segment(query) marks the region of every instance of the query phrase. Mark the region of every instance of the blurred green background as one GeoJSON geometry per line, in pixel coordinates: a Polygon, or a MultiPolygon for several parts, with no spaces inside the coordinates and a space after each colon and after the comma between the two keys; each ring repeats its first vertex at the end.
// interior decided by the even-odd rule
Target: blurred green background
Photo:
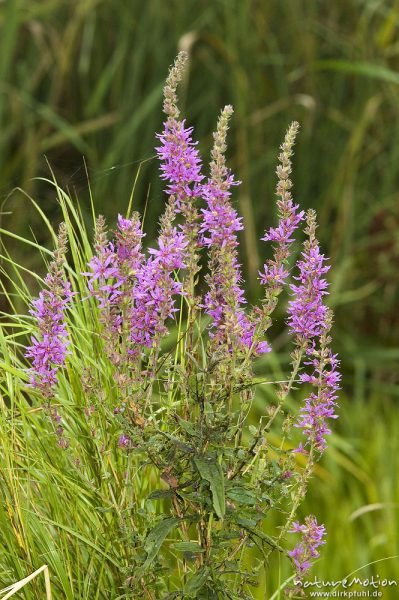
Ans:
{"type": "MultiPolygon", "coordinates": [[[[134,196],[135,207],[143,211],[147,204],[146,227],[150,240],[163,205],[162,190],[154,157],[155,132],[162,130],[162,86],[169,66],[180,48],[190,53],[190,67],[181,90],[181,105],[206,157],[219,109],[228,102],[236,107],[230,138],[230,163],[242,183],[234,198],[246,225],[241,242],[249,299],[257,300],[257,270],[266,252],[259,238],[275,218],[274,173],[278,148],[287,125],[294,119],[302,124],[294,162],[295,197],[302,207],[315,207],[319,213],[322,248],[332,261],[330,302],[336,313],[335,346],[343,361],[344,388],[341,400],[341,414],[331,448],[314,481],[306,510],[313,510],[326,522],[330,540],[315,573],[339,578],[371,561],[382,561],[362,571],[399,576],[398,559],[384,559],[398,554],[399,380],[399,313],[398,308],[399,242],[399,2],[379,0],[211,0],[67,0],[7,0],[0,3],[0,209],[1,226],[24,236],[31,228],[39,241],[46,244],[45,233],[26,196],[31,195],[56,224],[60,217],[53,188],[39,178],[48,177],[50,164],[60,185],[77,197],[89,216],[89,180],[97,208],[111,220],[125,210],[139,169],[134,196]]],[[[6,242],[14,257],[30,268],[41,268],[41,257],[6,242]]],[[[284,333],[276,340],[276,348],[283,347],[284,333]]]]}

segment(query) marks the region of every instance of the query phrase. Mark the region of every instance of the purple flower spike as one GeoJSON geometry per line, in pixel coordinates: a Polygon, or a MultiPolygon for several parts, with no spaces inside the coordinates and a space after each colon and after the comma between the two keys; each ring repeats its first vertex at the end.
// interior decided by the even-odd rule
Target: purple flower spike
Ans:
{"type": "Polygon", "coordinates": [[[290,254],[290,247],[294,239],[293,235],[299,224],[303,219],[304,215],[303,211],[299,211],[299,206],[293,202],[291,191],[292,183],[289,177],[292,169],[291,159],[296,136],[299,129],[298,123],[293,122],[287,131],[282,145],[277,170],[278,181],[276,189],[279,220],[278,226],[267,231],[262,239],[273,243],[273,257],[267,260],[259,274],[260,283],[265,287],[265,295],[262,301],[262,305],[253,308],[252,321],[256,323],[255,334],[255,342],[258,343],[272,324],[271,316],[277,304],[277,299],[283,288],[289,274],[288,261],[290,254]]]}
{"type": "Polygon", "coordinates": [[[156,148],[158,156],[161,161],[161,178],[167,181],[168,185],[165,191],[170,195],[174,195],[176,200],[176,210],[181,212],[183,204],[198,196],[199,191],[198,184],[202,181],[203,177],[201,174],[201,160],[197,149],[196,148],[197,143],[193,141],[191,135],[193,131],[193,127],[185,128],[185,121],[179,121],[174,119],[170,119],[164,123],[164,130],[162,134],[158,134],[157,136],[161,142],[161,146],[156,148]]]}
{"type": "Polygon", "coordinates": [[[202,224],[200,229],[203,244],[210,249],[210,272],[207,278],[209,289],[204,301],[205,312],[213,318],[210,327],[210,335],[216,346],[225,348],[230,354],[234,349],[241,351],[252,349],[255,354],[267,353],[271,348],[264,342],[253,343],[255,326],[244,312],[243,306],[246,302],[241,284],[241,270],[238,261],[237,247],[238,245],[237,232],[244,228],[240,219],[230,203],[231,187],[238,184],[225,165],[226,136],[228,127],[228,121],[233,111],[232,107],[228,106],[222,111],[214,137],[214,146],[212,151],[211,176],[206,184],[202,186],[202,195],[207,204],[207,208],[202,210],[202,224]]]}
{"type": "MultiPolygon", "coordinates": [[[[327,448],[326,437],[331,431],[327,424],[328,420],[337,418],[335,412],[337,393],[340,387],[341,376],[338,370],[339,360],[329,347],[331,341],[329,335],[332,323],[332,312],[323,304],[323,298],[327,293],[328,282],[322,277],[330,268],[324,264],[325,258],[321,253],[315,236],[316,224],[316,216],[314,211],[308,211],[306,232],[308,236],[302,256],[302,260],[298,261],[299,274],[296,278],[299,284],[290,286],[295,296],[288,306],[290,332],[295,335],[298,346],[305,347],[308,359],[303,363],[312,369],[311,373],[305,373],[300,375],[301,382],[309,383],[316,389],[307,398],[304,405],[300,410],[300,418],[295,427],[301,428],[306,439],[305,446],[312,447],[321,453],[327,448]]],[[[304,448],[301,443],[296,451],[304,454],[304,448]]]]}
{"type": "Polygon", "coordinates": [[[96,224],[96,254],[88,264],[90,271],[83,273],[88,279],[88,287],[91,295],[97,299],[100,311],[100,319],[104,329],[104,338],[106,342],[106,351],[110,360],[118,367],[129,362],[132,355],[127,342],[129,336],[130,322],[129,313],[133,299],[133,291],[137,284],[138,274],[145,260],[142,250],[142,238],[146,235],[142,232],[139,214],[134,212],[130,220],[119,215],[114,241],[107,241],[104,218],[100,215],[96,224]]]}
{"type": "Polygon", "coordinates": [[[165,191],[175,199],[175,211],[181,213],[183,217],[181,228],[187,242],[187,249],[185,263],[187,268],[184,284],[184,289],[191,314],[195,311],[198,303],[195,293],[196,276],[200,269],[199,213],[197,203],[201,193],[201,182],[203,178],[201,172],[202,162],[197,147],[197,143],[192,140],[193,127],[186,127],[185,120],[181,120],[176,90],[183,76],[184,68],[188,57],[185,52],[180,52],[169,72],[164,89],[164,101],[163,108],[167,118],[164,124],[163,133],[156,135],[162,144],[156,148],[158,157],[161,163],[161,178],[168,183],[165,191]]]}
{"type": "Polygon", "coordinates": [[[157,249],[149,249],[150,256],[141,266],[137,273],[137,280],[133,290],[133,296],[134,304],[130,313],[130,339],[136,345],[132,352],[137,353],[141,347],[151,347],[158,344],[160,339],[168,332],[164,322],[176,312],[174,296],[181,294],[182,290],[181,283],[175,280],[174,271],[184,267],[187,242],[183,233],[171,225],[175,214],[175,208],[172,196],[161,222],[161,228],[157,249]]]}
{"type": "Polygon", "coordinates": [[[320,336],[321,332],[325,329],[326,323],[327,308],[323,303],[323,296],[327,294],[327,289],[328,285],[323,276],[331,267],[324,265],[325,259],[324,255],[320,254],[320,250],[316,240],[313,238],[307,245],[305,250],[302,254],[303,259],[298,262],[299,274],[295,279],[299,282],[299,285],[291,285],[291,289],[295,296],[295,299],[289,302],[288,311],[289,316],[288,321],[291,331],[301,339],[308,340],[320,336]]]}
{"type": "Polygon", "coordinates": [[[291,192],[292,183],[289,177],[292,169],[291,160],[295,139],[299,129],[298,122],[293,122],[286,133],[279,157],[279,164],[277,168],[278,183],[277,184],[276,193],[279,198],[277,202],[279,217],[279,222],[277,228],[270,228],[261,239],[275,244],[274,252],[275,254],[274,259],[267,261],[264,266],[264,272],[259,272],[261,284],[275,290],[280,288],[284,284],[285,280],[288,276],[288,271],[283,267],[290,255],[290,247],[294,239],[293,235],[299,224],[304,218],[304,212],[299,210],[299,205],[294,203],[291,192]]]}
{"type": "Polygon", "coordinates": [[[41,291],[38,298],[32,301],[33,308],[29,311],[37,320],[38,334],[31,337],[31,345],[26,350],[25,356],[32,359],[31,378],[31,385],[40,390],[45,398],[53,396],[56,383],[58,370],[64,365],[68,350],[69,340],[65,320],[65,312],[74,294],[71,290],[70,283],[64,280],[63,265],[66,248],[66,229],[64,224],[61,224],[58,238],[58,246],[55,252],[55,259],[50,265],[48,274],[45,280],[48,289],[41,291]]]}
{"type": "Polygon", "coordinates": [[[198,195],[198,186],[203,178],[201,174],[201,160],[196,147],[197,143],[192,140],[193,127],[185,127],[185,121],[179,119],[180,113],[178,106],[176,90],[182,78],[187,58],[186,52],[180,52],[169,72],[164,89],[164,102],[163,109],[167,117],[162,134],[156,135],[162,144],[156,150],[161,163],[161,178],[169,182],[165,192],[175,197],[176,204],[175,209],[179,211],[183,210],[193,197],[198,195]]]}
{"type": "Polygon", "coordinates": [[[304,574],[308,572],[312,565],[313,560],[321,556],[317,548],[326,543],[323,539],[326,533],[324,525],[318,525],[316,518],[313,516],[307,516],[304,524],[294,522],[290,533],[300,533],[302,539],[288,554],[293,560],[296,570],[297,582],[301,580],[304,574]]]}

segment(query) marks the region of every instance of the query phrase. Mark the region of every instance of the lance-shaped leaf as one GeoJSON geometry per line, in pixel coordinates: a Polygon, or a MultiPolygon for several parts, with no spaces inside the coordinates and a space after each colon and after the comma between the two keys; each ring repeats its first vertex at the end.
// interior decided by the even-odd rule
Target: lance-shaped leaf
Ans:
{"type": "Polygon", "coordinates": [[[225,512],[225,501],[224,478],[221,466],[213,459],[196,457],[194,460],[201,478],[209,483],[212,496],[213,507],[217,516],[221,519],[223,519],[225,512]]]}
{"type": "Polygon", "coordinates": [[[199,546],[200,545],[196,542],[191,542],[184,541],[180,542],[177,542],[173,544],[173,549],[182,552],[196,553],[200,553],[205,552],[205,550],[199,546]]]}
{"type": "Polygon", "coordinates": [[[210,569],[207,567],[202,567],[194,576],[189,579],[184,589],[184,593],[190,595],[190,596],[200,591],[208,580],[210,575],[210,569]]]}
{"type": "Polygon", "coordinates": [[[255,494],[248,490],[244,488],[240,487],[234,487],[225,492],[228,498],[236,502],[247,505],[253,505],[257,504],[257,498],[255,494]]]}
{"type": "Polygon", "coordinates": [[[172,529],[179,523],[179,519],[172,517],[163,520],[154,527],[149,533],[144,543],[144,549],[147,553],[147,557],[142,568],[146,570],[155,559],[163,542],[172,529]]]}

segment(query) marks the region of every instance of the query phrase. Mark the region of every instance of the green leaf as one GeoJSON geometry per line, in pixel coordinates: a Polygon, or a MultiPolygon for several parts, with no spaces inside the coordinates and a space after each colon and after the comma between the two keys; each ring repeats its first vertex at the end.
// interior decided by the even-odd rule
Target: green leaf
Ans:
{"type": "MultiPolygon", "coordinates": [[[[213,590],[208,587],[201,589],[200,591],[196,596],[197,600],[219,600],[220,597],[217,591],[213,590]]],[[[239,599],[236,597],[230,596],[231,600],[237,600],[239,599]]],[[[242,596],[241,598],[239,600],[242,600],[242,596]]]]}
{"type": "Polygon", "coordinates": [[[101,507],[97,506],[99,507],[95,507],[95,511],[96,510],[101,513],[105,513],[115,511],[115,508],[113,507],[101,507]]]}
{"type": "Polygon", "coordinates": [[[204,549],[200,547],[198,543],[194,542],[188,542],[182,541],[184,542],[178,542],[173,544],[172,547],[176,550],[182,552],[201,553],[205,551],[204,549]]]}
{"type": "Polygon", "coordinates": [[[210,573],[210,569],[207,567],[203,567],[188,581],[184,589],[185,594],[195,594],[200,591],[205,584],[209,578],[210,573]]]}
{"type": "Polygon", "coordinates": [[[224,476],[220,465],[215,460],[207,458],[201,458],[197,457],[194,460],[200,475],[202,479],[206,480],[210,484],[210,488],[212,493],[213,505],[215,512],[220,519],[223,519],[225,512],[225,507],[224,476]]]}
{"type": "Polygon", "coordinates": [[[147,537],[144,543],[144,549],[147,553],[147,557],[143,566],[143,570],[147,569],[156,557],[161,546],[167,536],[170,532],[178,523],[179,519],[172,517],[163,520],[154,527],[147,536],[147,537]]]}
{"type": "Polygon", "coordinates": [[[251,492],[241,487],[234,487],[227,491],[226,494],[230,499],[239,503],[249,505],[254,505],[257,503],[257,499],[255,495],[251,492]]]}
{"type": "Polygon", "coordinates": [[[236,520],[237,524],[244,526],[242,527],[252,528],[256,527],[257,522],[254,520],[239,516],[238,516],[236,520]]]}
{"type": "Polygon", "coordinates": [[[230,531],[222,533],[221,532],[218,536],[218,539],[222,540],[220,541],[227,540],[231,540],[240,539],[241,535],[242,534],[238,531],[230,531]]]}
{"type": "Polygon", "coordinates": [[[226,560],[224,563],[224,567],[226,571],[228,571],[239,572],[240,568],[240,566],[237,562],[233,561],[226,560]]]}
{"type": "Polygon", "coordinates": [[[190,446],[184,443],[178,438],[177,437],[172,435],[167,432],[161,431],[160,433],[165,437],[175,444],[177,447],[186,452],[190,452],[190,453],[194,452],[194,449],[190,446]]]}
{"type": "Polygon", "coordinates": [[[174,495],[174,491],[170,489],[166,489],[164,490],[158,489],[160,490],[155,490],[152,492],[147,496],[147,500],[152,500],[166,498],[171,497],[174,495]]]}
{"type": "Polygon", "coordinates": [[[258,433],[258,428],[253,425],[249,425],[249,430],[251,434],[251,435],[256,436],[258,433]]]}
{"type": "Polygon", "coordinates": [[[321,60],[315,62],[315,68],[322,70],[331,70],[345,72],[351,74],[369,77],[390,83],[399,84],[399,74],[394,70],[390,69],[383,65],[366,62],[355,62],[343,60],[321,60]]]}
{"type": "Polygon", "coordinates": [[[199,436],[198,432],[191,423],[181,418],[179,418],[179,424],[182,429],[187,433],[192,436],[197,437],[199,436]]]}

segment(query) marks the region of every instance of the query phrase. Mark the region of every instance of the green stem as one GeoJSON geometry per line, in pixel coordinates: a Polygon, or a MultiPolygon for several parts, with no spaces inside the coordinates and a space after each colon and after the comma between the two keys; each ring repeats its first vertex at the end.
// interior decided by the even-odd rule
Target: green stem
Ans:
{"type": "MultiPolygon", "coordinates": [[[[301,365],[303,354],[305,349],[305,345],[302,345],[298,351],[298,355],[294,361],[292,373],[287,385],[284,390],[284,392],[281,396],[280,400],[273,413],[267,422],[263,427],[260,425],[258,434],[249,449],[247,453],[249,455],[253,454],[262,437],[263,433],[269,431],[273,422],[282,409],[285,401],[291,390],[296,378],[301,365]]],[[[248,464],[245,458],[239,465],[229,479],[233,479],[239,475],[244,467],[248,464]]],[[[249,468],[257,458],[257,452],[248,467],[249,468]]]]}

